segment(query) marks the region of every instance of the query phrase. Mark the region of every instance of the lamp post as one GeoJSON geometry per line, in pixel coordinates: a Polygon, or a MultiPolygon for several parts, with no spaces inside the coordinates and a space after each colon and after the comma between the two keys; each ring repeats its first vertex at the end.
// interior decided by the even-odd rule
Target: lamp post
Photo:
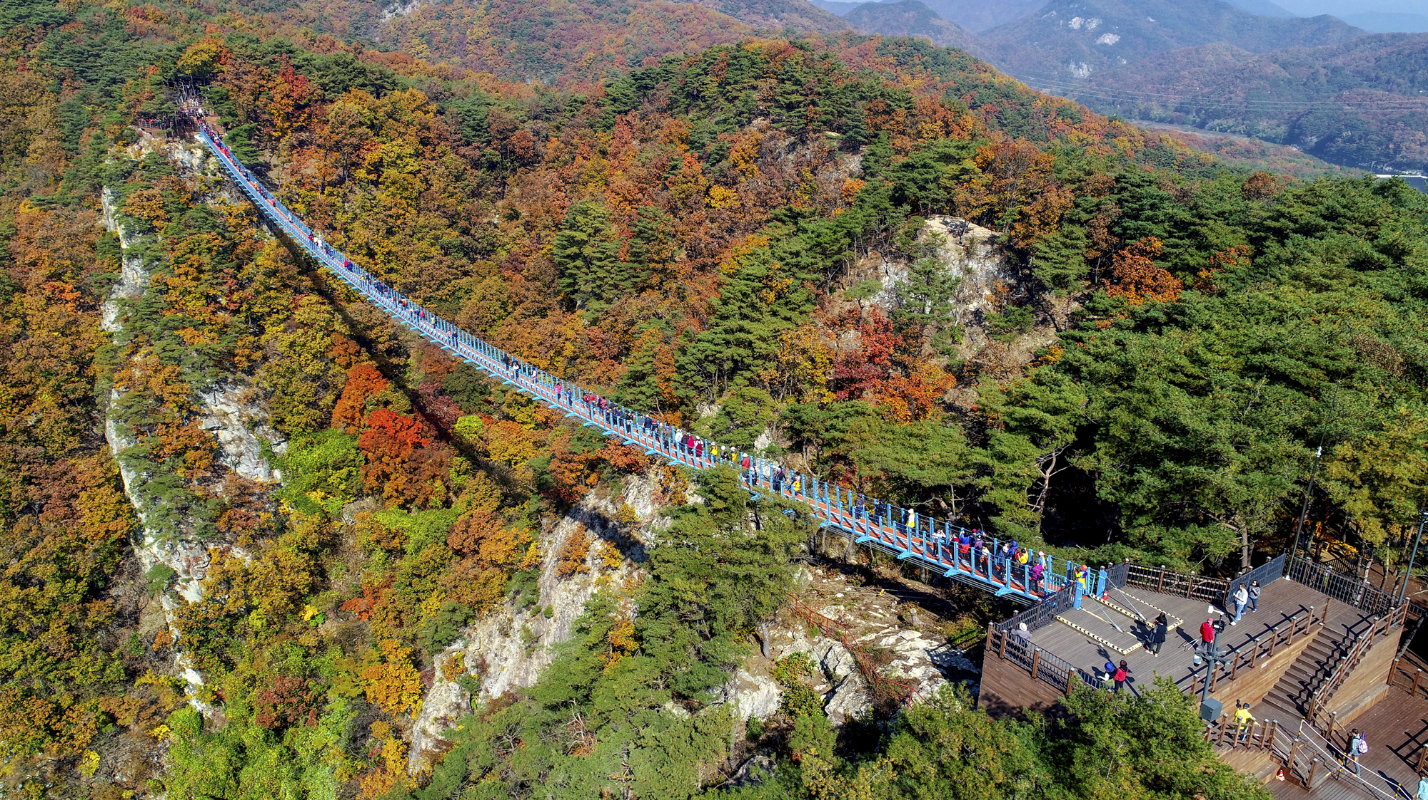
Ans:
{"type": "Polygon", "coordinates": [[[1428,509],[1420,510],[1420,525],[1417,532],[1405,575],[1398,599],[1398,605],[1402,604],[1406,595],[1406,591],[1414,563],[1421,538],[1423,534],[1425,525],[1428,525],[1428,509]]]}
{"type": "Polygon", "coordinates": [[[1210,689],[1216,668],[1230,661],[1230,657],[1225,653],[1219,641],[1220,630],[1217,629],[1215,639],[1209,642],[1200,654],[1206,661],[1206,672],[1201,693],[1200,715],[1202,720],[1208,724],[1212,724],[1221,716],[1223,706],[1220,702],[1209,697],[1210,689]]]}
{"type": "MultiPolygon", "coordinates": [[[[1310,502],[1315,481],[1322,456],[1323,449],[1327,436],[1328,428],[1321,428],[1321,437],[1317,448],[1309,482],[1305,494],[1301,512],[1296,525],[1294,546],[1290,553],[1291,559],[1297,557],[1301,531],[1307,516],[1308,506],[1310,502]]],[[[1335,392],[1330,406],[1336,406],[1338,389],[1338,384],[1334,384],[1335,392]]]]}

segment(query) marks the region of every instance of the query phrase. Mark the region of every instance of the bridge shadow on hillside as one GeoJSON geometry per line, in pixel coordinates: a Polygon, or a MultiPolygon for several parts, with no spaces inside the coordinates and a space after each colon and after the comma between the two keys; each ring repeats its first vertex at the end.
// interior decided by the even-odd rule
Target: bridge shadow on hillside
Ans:
{"type": "Polygon", "coordinates": [[[283,230],[269,221],[265,215],[259,215],[263,223],[290,252],[314,291],[325,300],[347,327],[347,334],[375,364],[378,370],[411,404],[425,423],[431,426],[456,452],[494,478],[505,491],[512,492],[521,488],[508,466],[486,459],[471,445],[461,440],[426,402],[419,391],[405,380],[406,365],[382,352],[364,332],[365,328],[352,314],[348,302],[341,294],[343,286],[330,280],[324,269],[297,243],[283,230]]]}

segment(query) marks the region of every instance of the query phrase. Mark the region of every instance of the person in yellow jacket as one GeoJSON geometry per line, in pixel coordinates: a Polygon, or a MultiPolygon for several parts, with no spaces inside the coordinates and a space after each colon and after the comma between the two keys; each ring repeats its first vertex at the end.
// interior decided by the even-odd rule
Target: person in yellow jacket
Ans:
{"type": "Polygon", "coordinates": [[[1249,704],[1237,701],[1236,704],[1237,709],[1234,715],[1234,719],[1238,732],[1238,741],[1243,742],[1246,740],[1250,726],[1255,721],[1255,717],[1250,712],[1249,704]]]}

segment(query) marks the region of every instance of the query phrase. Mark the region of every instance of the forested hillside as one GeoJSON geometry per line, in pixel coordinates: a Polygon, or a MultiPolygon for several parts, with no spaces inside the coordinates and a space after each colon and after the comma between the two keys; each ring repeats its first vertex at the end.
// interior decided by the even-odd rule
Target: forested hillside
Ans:
{"type": "MultiPolygon", "coordinates": [[[[751,752],[769,757],[775,775],[738,793],[775,797],[1028,795],[1261,797],[1203,744],[1193,708],[1170,688],[1135,699],[1070,698],[1059,720],[992,721],[954,687],[902,714],[885,707],[833,731],[798,659],[779,662],[784,705],[747,723],[719,693],[787,597],[814,527],[796,505],[744,493],[732,474],[677,471],[561,418],[402,331],[283,248],[196,147],[155,134],[174,109],[176,82],[203,87],[205,109],[277,195],[374,274],[473,332],[547,369],[728,446],[782,459],[823,479],[1086,561],[1133,557],[1181,568],[1222,572],[1286,545],[1319,437],[1327,441],[1309,525],[1398,564],[1428,481],[1425,324],[1428,200],[1399,181],[1298,181],[1220,163],[1179,143],[1029,90],[963,53],[901,38],[758,39],[651,50],[622,27],[620,47],[587,55],[590,75],[551,88],[426,60],[419,41],[460,31],[413,11],[403,53],[283,9],[25,0],[4,6],[0,107],[0,419],[0,600],[0,792],[63,797],[685,797],[716,791],[751,752]],[[488,621],[523,659],[540,649],[550,665],[529,681],[485,695],[502,665],[458,659],[452,645],[488,621]],[[416,729],[437,701],[461,710],[434,742],[416,729]],[[948,254],[981,242],[982,283],[948,254]]],[[[570,77],[574,54],[554,42],[497,56],[570,77]]]]}

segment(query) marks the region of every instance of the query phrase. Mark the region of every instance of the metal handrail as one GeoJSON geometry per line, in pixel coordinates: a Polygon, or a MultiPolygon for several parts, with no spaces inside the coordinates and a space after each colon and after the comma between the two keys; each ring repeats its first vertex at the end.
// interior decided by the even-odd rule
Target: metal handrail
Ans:
{"type": "MultiPolygon", "coordinates": [[[[1382,776],[1370,771],[1370,775],[1385,783],[1385,787],[1379,787],[1347,768],[1343,763],[1344,753],[1311,725],[1304,725],[1305,720],[1301,719],[1299,724],[1298,735],[1301,741],[1323,756],[1323,763],[1333,770],[1331,774],[1337,781],[1346,776],[1351,780],[1348,785],[1381,800],[1405,800],[1397,789],[1387,785],[1382,776]]],[[[1317,777],[1312,770],[1305,777],[1306,789],[1313,790],[1308,784],[1313,777],[1317,777]]],[[[1298,764],[1285,764],[1293,772],[1298,770],[1298,764]]]]}
{"type": "Polygon", "coordinates": [[[1370,613],[1384,614],[1399,605],[1397,598],[1392,593],[1381,590],[1362,579],[1334,570],[1326,565],[1313,562],[1302,556],[1295,556],[1288,559],[1284,572],[1285,576],[1335,599],[1370,613]]]}

